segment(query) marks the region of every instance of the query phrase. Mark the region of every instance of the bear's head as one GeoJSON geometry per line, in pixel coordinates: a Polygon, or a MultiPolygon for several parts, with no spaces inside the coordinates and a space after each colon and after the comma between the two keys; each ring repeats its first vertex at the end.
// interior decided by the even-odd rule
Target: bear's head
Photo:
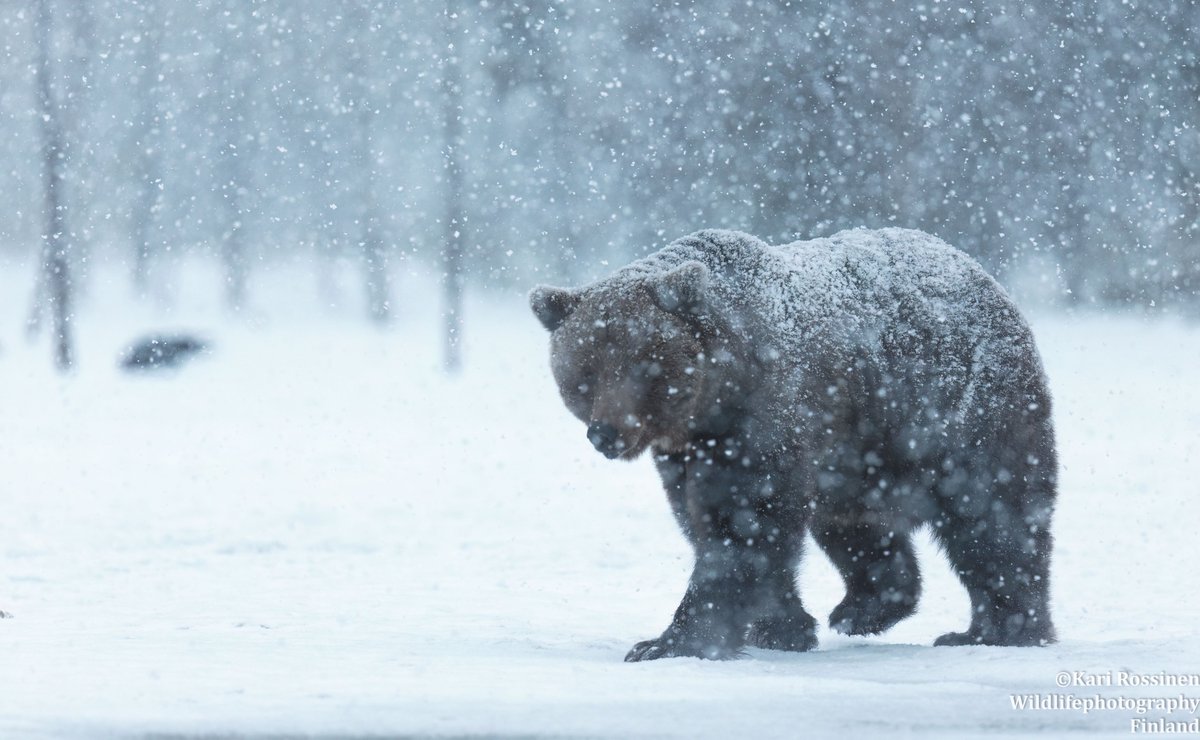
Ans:
{"type": "Polygon", "coordinates": [[[551,333],[551,364],[559,391],[568,410],[587,425],[587,438],[607,458],[633,459],[652,446],[659,452],[679,451],[686,445],[703,386],[703,327],[706,308],[707,268],[693,260],[660,275],[603,281],[593,286],[574,290],[539,285],[530,295],[531,310],[551,333]]]}

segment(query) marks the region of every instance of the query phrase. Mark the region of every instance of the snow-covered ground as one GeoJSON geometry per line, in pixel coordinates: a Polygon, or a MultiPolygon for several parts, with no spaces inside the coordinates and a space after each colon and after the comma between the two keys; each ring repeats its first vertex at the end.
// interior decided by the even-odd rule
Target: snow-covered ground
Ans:
{"type": "MultiPolygon", "coordinates": [[[[795,654],[750,650],[746,658],[722,664],[685,658],[625,665],[627,647],[663,630],[684,587],[690,560],[647,459],[628,465],[603,460],[559,402],[547,369],[545,336],[517,292],[476,296],[469,306],[466,371],[455,379],[438,372],[436,295],[427,276],[403,278],[393,330],[369,329],[352,306],[318,311],[316,280],[299,270],[256,287],[256,308],[237,320],[224,318],[203,299],[216,288],[197,281],[168,318],[121,298],[126,282],[114,271],[93,282],[79,328],[80,369],[66,380],[51,372],[46,342],[29,348],[20,337],[31,271],[0,260],[0,608],[13,618],[0,620],[0,737],[126,737],[207,734],[787,737],[1128,735],[1136,711],[1013,710],[1011,694],[1200,698],[1200,687],[1056,688],[1059,671],[1200,672],[1199,544],[1200,327],[1169,320],[1094,315],[1034,317],[1055,395],[1063,465],[1052,594],[1061,643],[1045,649],[931,648],[935,635],[967,626],[967,598],[936,549],[920,539],[927,587],[919,613],[882,637],[850,639],[822,630],[819,652],[795,654]],[[169,378],[128,377],[114,367],[119,347],[143,330],[164,325],[200,329],[216,343],[215,353],[169,378]]],[[[837,575],[814,547],[800,584],[811,612],[825,616],[842,595],[837,575]]],[[[1176,722],[1200,717],[1176,710],[1176,722]]]]}

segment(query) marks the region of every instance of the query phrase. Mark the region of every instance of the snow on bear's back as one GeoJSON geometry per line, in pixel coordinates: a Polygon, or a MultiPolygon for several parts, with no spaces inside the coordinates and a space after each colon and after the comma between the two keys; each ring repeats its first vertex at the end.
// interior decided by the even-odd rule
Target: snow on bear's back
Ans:
{"type": "Polygon", "coordinates": [[[903,314],[942,325],[941,329],[954,330],[949,324],[964,329],[982,296],[1003,300],[999,287],[966,255],[932,235],[905,229],[859,229],[843,231],[828,237],[773,246],[742,232],[708,230],[680,239],[661,253],[675,263],[683,259],[699,259],[711,269],[715,289],[732,312],[731,317],[739,330],[766,329],[793,341],[837,341],[834,336],[866,332],[871,325],[886,324],[903,314]]]}
{"type": "MultiPolygon", "coordinates": [[[[840,232],[828,237],[789,243],[774,248],[786,262],[788,268],[803,274],[824,273],[828,275],[844,275],[848,281],[844,285],[857,301],[879,302],[900,301],[920,301],[924,298],[946,298],[968,294],[979,287],[979,281],[991,282],[978,264],[964,253],[932,235],[916,230],[893,228],[877,230],[859,228],[840,232]]],[[[832,299],[852,298],[838,290],[832,299]]]]}
{"type": "Polygon", "coordinates": [[[821,238],[772,246],[747,233],[724,230],[703,230],[678,239],[666,248],[624,267],[597,285],[620,290],[661,275],[687,261],[699,261],[708,268],[714,306],[735,331],[750,339],[805,343],[846,344],[911,321],[936,334],[970,337],[1010,333],[1015,310],[1001,288],[973,259],[938,238],[917,230],[890,228],[877,230],[857,228],[821,238]],[[1000,325],[988,326],[1003,315],[1000,325]]]}

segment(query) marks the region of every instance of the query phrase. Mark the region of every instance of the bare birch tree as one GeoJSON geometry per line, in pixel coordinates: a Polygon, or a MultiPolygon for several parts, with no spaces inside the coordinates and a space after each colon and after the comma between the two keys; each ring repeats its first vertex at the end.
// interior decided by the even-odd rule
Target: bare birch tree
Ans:
{"type": "Polygon", "coordinates": [[[53,322],[55,365],[62,372],[70,371],[74,363],[71,304],[72,286],[70,271],[70,245],[66,228],[66,207],[63,196],[64,188],[63,170],[67,156],[62,110],[55,96],[52,78],[53,49],[52,20],[50,0],[37,0],[35,11],[36,84],[44,191],[45,224],[42,235],[41,274],[32,324],[40,323],[43,307],[48,308],[53,322]]]}
{"type": "Polygon", "coordinates": [[[131,220],[133,249],[133,280],[135,291],[143,297],[148,290],[153,258],[162,245],[160,217],[162,208],[163,175],[160,92],[161,19],[157,10],[157,0],[143,0],[143,7],[137,31],[139,46],[135,88],[137,92],[136,142],[138,155],[138,191],[131,220]]]}
{"type": "Polygon", "coordinates": [[[459,0],[446,0],[445,13],[445,46],[442,59],[443,118],[445,233],[443,261],[444,368],[449,372],[456,372],[461,368],[462,360],[461,344],[463,299],[464,230],[466,225],[464,183],[464,174],[462,160],[463,136],[463,80],[459,30],[460,12],[459,0]]]}
{"type": "Polygon", "coordinates": [[[350,8],[351,33],[348,66],[350,107],[355,115],[355,158],[361,170],[359,185],[360,196],[356,214],[369,317],[376,323],[383,324],[390,319],[390,285],[387,255],[380,228],[379,206],[376,194],[376,171],[378,159],[374,136],[375,100],[380,99],[372,88],[369,64],[369,45],[375,25],[370,7],[354,2],[350,8]]]}

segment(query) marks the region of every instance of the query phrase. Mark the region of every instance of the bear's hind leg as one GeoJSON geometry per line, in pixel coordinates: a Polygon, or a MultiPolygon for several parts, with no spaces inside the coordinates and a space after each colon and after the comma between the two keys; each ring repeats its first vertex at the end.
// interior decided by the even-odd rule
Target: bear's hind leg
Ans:
{"type": "Polygon", "coordinates": [[[816,621],[804,608],[796,586],[796,575],[793,564],[799,559],[799,547],[794,555],[769,567],[771,586],[763,592],[759,614],[750,625],[746,638],[746,643],[759,648],[802,652],[812,650],[817,646],[816,621]]]}
{"type": "Polygon", "coordinates": [[[949,518],[934,523],[935,534],[942,543],[953,567],[970,594],[972,617],[967,632],[944,634],[935,641],[934,645],[976,645],[1035,646],[1052,643],[1056,640],[1048,605],[1050,537],[1046,529],[1018,532],[991,517],[972,521],[949,518]]]}
{"type": "Polygon", "coordinates": [[[834,630],[849,635],[868,635],[883,632],[914,612],[921,590],[919,569],[907,534],[893,532],[881,526],[862,522],[848,523],[816,522],[813,527],[814,538],[835,564],[842,576],[846,589],[846,596],[831,613],[829,623],[834,630]]]}

